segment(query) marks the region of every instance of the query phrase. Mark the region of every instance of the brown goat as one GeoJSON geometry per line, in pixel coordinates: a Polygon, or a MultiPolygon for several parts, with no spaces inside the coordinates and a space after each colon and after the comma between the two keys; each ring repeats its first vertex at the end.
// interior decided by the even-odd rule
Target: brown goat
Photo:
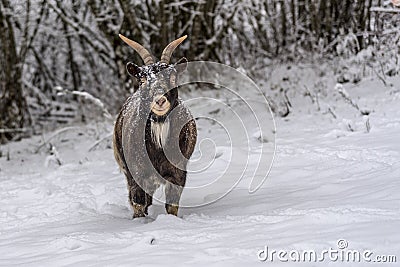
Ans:
{"type": "Polygon", "coordinates": [[[178,96],[177,79],[178,75],[186,69],[187,61],[184,59],[175,64],[169,64],[172,53],[175,49],[187,36],[182,37],[170,43],[163,51],[160,62],[155,63],[150,53],[141,45],[121,35],[121,39],[135,50],[143,60],[146,66],[140,67],[129,61],[126,67],[129,74],[138,80],[139,89],[127,99],[120,112],[115,123],[113,140],[114,154],[118,164],[126,176],[129,194],[129,200],[134,212],[133,217],[144,217],[148,212],[148,208],[152,203],[153,194],[161,184],[165,185],[166,207],[167,213],[177,216],[181,194],[186,181],[186,169],[187,163],[193,152],[196,142],[197,134],[196,124],[191,114],[178,96]]]}

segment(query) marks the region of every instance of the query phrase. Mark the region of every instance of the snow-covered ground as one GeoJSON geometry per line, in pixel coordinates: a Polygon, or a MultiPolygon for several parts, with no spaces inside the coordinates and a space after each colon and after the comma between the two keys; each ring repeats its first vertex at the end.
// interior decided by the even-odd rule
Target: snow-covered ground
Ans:
{"type": "MultiPolygon", "coordinates": [[[[356,250],[362,252],[370,250],[369,258],[373,261],[379,255],[395,255],[398,263],[386,263],[385,266],[398,266],[400,258],[400,78],[392,78],[393,87],[384,87],[378,79],[365,79],[358,85],[344,85],[351,98],[361,107],[370,109],[370,132],[366,133],[365,118],[336,94],[332,97],[320,98],[321,112],[309,98],[299,94],[292,101],[293,111],[287,118],[277,118],[276,158],[267,180],[255,194],[248,194],[248,177],[226,196],[209,205],[181,209],[178,217],[166,215],[162,203],[156,203],[150,210],[150,218],[131,220],[132,212],[128,204],[125,179],[118,169],[108,142],[103,142],[89,152],[89,148],[99,139],[112,129],[112,125],[100,124],[72,128],[57,135],[49,141],[55,146],[62,163],[60,167],[49,154],[47,146],[39,146],[54,133],[1,146],[0,169],[0,265],[57,266],[63,265],[84,266],[265,266],[278,265],[287,266],[344,265],[340,260],[333,262],[326,253],[324,262],[293,262],[288,255],[280,255],[289,262],[281,262],[275,253],[264,262],[258,259],[267,256],[259,250],[285,250],[295,258],[295,251],[314,250],[318,256],[325,250],[331,249],[341,251],[356,250]],[[334,108],[337,119],[322,110],[329,105],[334,108]],[[339,249],[344,244],[346,249],[339,249]]],[[[188,182],[194,184],[225,169],[226,151],[222,140],[218,145],[214,165],[205,172],[189,175],[188,182]]],[[[223,139],[219,130],[214,131],[203,126],[200,131],[205,136],[223,139]]],[[[211,191],[209,195],[184,195],[185,199],[206,199],[216,193],[211,191]]],[[[367,266],[361,257],[361,262],[349,262],[345,266],[367,266]]],[[[232,176],[240,176],[241,170],[232,167],[232,176]]],[[[235,157],[231,161],[240,163],[243,159],[235,157]]],[[[250,143],[255,144],[261,139],[253,138],[250,143]]],[[[329,90],[334,91],[334,85],[328,84],[329,90]]],[[[207,108],[199,104],[193,108],[207,108]]]]}

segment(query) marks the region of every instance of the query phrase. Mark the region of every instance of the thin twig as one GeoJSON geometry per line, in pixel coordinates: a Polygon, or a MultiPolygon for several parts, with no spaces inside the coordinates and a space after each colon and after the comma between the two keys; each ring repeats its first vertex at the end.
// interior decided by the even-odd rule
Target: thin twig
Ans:
{"type": "Polygon", "coordinates": [[[38,153],[42,147],[49,143],[52,139],[61,134],[70,130],[81,129],[82,129],[82,127],[74,126],[70,126],[72,127],[68,127],[62,128],[53,133],[47,140],[44,140],[42,144],[38,146],[34,153],[38,153]]]}
{"type": "Polygon", "coordinates": [[[113,136],[113,133],[110,133],[108,134],[99,140],[97,141],[90,147],[88,151],[90,152],[94,150],[95,150],[96,147],[105,140],[106,140],[113,136]]]}
{"type": "Polygon", "coordinates": [[[13,128],[11,129],[0,129],[0,133],[7,133],[22,132],[26,132],[30,130],[27,128],[13,128]]]}

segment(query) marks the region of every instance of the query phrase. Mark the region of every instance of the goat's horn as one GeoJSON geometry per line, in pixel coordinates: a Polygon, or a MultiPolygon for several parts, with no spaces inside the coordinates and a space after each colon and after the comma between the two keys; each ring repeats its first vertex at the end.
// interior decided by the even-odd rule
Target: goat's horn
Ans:
{"type": "Polygon", "coordinates": [[[138,43],[134,41],[129,39],[121,34],[119,34],[119,37],[127,44],[131,47],[140,55],[143,60],[146,66],[154,63],[153,57],[151,55],[148,50],[146,50],[143,46],[138,43]]]}
{"type": "Polygon", "coordinates": [[[160,62],[163,63],[169,64],[169,62],[173,52],[179,44],[183,42],[187,37],[187,35],[185,35],[173,41],[169,44],[165,48],[162,53],[160,62]]]}

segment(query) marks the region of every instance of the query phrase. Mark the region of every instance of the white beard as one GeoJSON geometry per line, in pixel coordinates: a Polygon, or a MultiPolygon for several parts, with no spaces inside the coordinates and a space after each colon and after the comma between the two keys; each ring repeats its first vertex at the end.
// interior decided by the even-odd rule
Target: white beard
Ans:
{"type": "Polygon", "coordinates": [[[159,148],[164,147],[166,143],[167,137],[168,139],[169,129],[169,121],[168,119],[163,122],[164,123],[155,122],[151,122],[151,133],[153,141],[156,145],[159,148]]]}

